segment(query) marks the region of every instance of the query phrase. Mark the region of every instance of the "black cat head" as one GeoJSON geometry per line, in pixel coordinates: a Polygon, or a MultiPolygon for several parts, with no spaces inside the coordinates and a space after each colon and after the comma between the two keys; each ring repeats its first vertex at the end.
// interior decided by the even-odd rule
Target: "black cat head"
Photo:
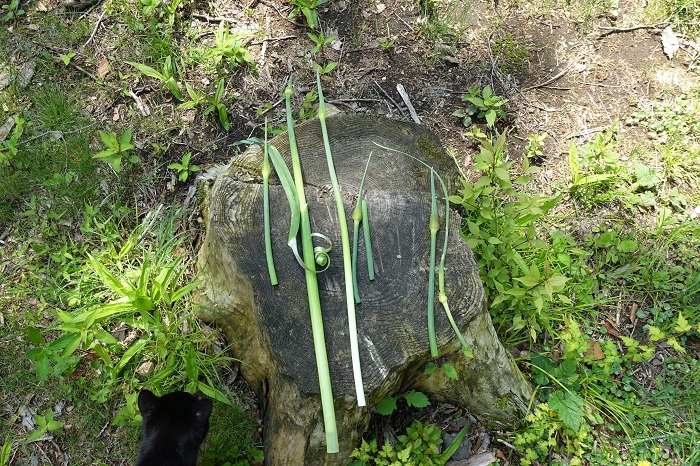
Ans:
{"type": "Polygon", "coordinates": [[[174,392],[158,397],[148,390],[144,390],[139,393],[138,403],[142,418],[142,439],[137,466],[195,466],[199,447],[206,436],[209,426],[209,418],[213,408],[211,400],[205,399],[198,400],[191,394],[184,392],[174,392]]]}

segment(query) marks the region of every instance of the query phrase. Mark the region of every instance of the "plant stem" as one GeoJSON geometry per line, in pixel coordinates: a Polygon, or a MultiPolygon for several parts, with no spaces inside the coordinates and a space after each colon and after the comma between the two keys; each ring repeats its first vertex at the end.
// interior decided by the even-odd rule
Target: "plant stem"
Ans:
{"type": "Polygon", "coordinates": [[[365,399],[360,362],[355,309],[355,293],[353,288],[351,251],[346,217],[341,193],[335,170],[331,152],[326,124],[326,109],[320,81],[320,73],[316,73],[319,101],[318,117],[320,122],[327,162],[335,199],[341,236],[345,282],[351,355],[358,406],[365,406],[365,399]]]}
{"type": "MultiPolygon", "coordinates": [[[[372,154],[370,152],[365,168],[359,189],[356,205],[352,216],[354,224],[353,235],[352,262],[352,271],[354,294],[356,303],[360,303],[361,301],[357,284],[357,274],[356,270],[357,266],[357,254],[360,222],[367,221],[366,215],[366,209],[361,208],[366,204],[363,198],[364,184],[372,154]]],[[[367,251],[367,239],[368,229],[364,227],[365,239],[365,250],[367,251]]],[[[367,253],[369,258],[371,256],[371,250],[367,253]]],[[[374,278],[372,273],[371,279],[374,278]]]]}
{"type": "Polygon", "coordinates": [[[430,351],[433,358],[438,357],[438,352],[435,332],[434,315],[435,268],[436,252],[436,245],[437,233],[439,229],[439,218],[437,212],[437,207],[434,177],[435,174],[432,168],[430,172],[431,186],[431,211],[429,224],[430,234],[430,251],[428,297],[427,307],[428,315],[427,320],[430,351]]]}
{"type": "MultiPolygon", "coordinates": [[[[449,202],[447,188],[442,178],[434,170],[431,166],[416,157],[402,151],[383,146],[375,142],[374,144],[383,149],[393,152],[401,154],[415,160],[431,170],[431,188],[432,200],[435,201],[435,197],[433,185],[432,174],[435,173],[442,187],[445,201],[445,231],[443,249],[438,273],[439,291],[438,301],[442,304],[449,321],[462,345],[465,356],[469,357],[473,357],[472,351],[468,346],[454,320],[450,311],[444,285],[444,264],[447,250],[449,227],[449,202]]],[[[433,251],[432,242],[432,230],[431,233],[431,255],[433,251]]],[[[431,264],[435,261],[431,260],[431,264]]]]}
{"type": "Polygon", "coordinates": [[[272,253],[271,237],[270,218],[269,193],[269,176],[271,172],[271,168],[269,159],[267,137],[267,117],[265,120],[265,133],[264,156],[262,169],[263,183],[264,217],[264,230],[265,246],[267,263],[271,284],[274,286],[278,284],[272,253]]]}
{"type": "Polygon", "coordinates": [[[335,453],[339,452],[337,426],[335,417],[334,404],[324,334],[319,292],[315,264],[310,222],[307,202],[305,196],[302,173],[293,125],[293,121],[290,101],[292,92],[292,81],[291,76],[284,94],[285,96],[288,132],[295,184],[299,201],[301,218],[301,235],[305,274],[310,312],[312,331],[317,367],[327,446],[327,453],[335,453]]]}
{"type": "Polygon", "coordinates": [[[362,199],[362,216],[363,220],[362,222],[364,237],[364,241],[367,260],[368,271],[369,279],[373,281],[375,277],[374,273],[373,256],[371,243],[368,211],[366,199],[362,199]]]}

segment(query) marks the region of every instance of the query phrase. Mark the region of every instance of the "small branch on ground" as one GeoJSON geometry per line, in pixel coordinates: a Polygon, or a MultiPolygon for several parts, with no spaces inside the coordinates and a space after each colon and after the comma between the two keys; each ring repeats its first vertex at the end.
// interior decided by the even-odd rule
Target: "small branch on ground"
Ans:
{"type": "Polygon", "coordinates": [[[376,80],[373,81],[373,82],[383,95],[397,108],[402,115],[406,115],[404,111],[390,95],[378,84],[376,80]]]}
{"type": "Polygon", "coordinates": [[[98,19],[92,32],[87,41],[83,44],[82,49],[84,49],[93,39],[99,26],[101,23],[104,16],[107,10],[103,10],[98,19]]]}
{"type": "Polygon", "coordinates": [[[573,60],[560,72],[556,75],[541,83],[531,86],[525,88],[520,92],[524,92],[538,88],[544,87],[553,82],[564,76],[574,65],[576,63],[582,58],[584,54],[581,54],[573,60]]]}
{"type": "Polygon", "coordinates": [[[629,32],[641,29],[652,29],[661,28],[671,23],[667,22],[663,22],[650,25],[638,25],[627,27],[619,27],[601,26],[597,26],[597,28],[606,31],[596,38],[599,40],[611,34],[625,32],[629,32]]]}
{"type": "Polygon", "coordinates": [[[416,124],[421,124],[421,121],[415,109],[412,104],[408,95],[405,89],[402,84],[397,84],[396,88],[402,99],[406,105],[413,120],[416,124]]]}

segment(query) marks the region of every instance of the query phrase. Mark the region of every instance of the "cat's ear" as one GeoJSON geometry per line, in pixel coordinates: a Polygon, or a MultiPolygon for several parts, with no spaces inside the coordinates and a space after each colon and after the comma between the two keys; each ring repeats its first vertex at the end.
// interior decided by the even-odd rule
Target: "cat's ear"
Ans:
{"type": "Polygon", "coordinates": [[[158,404],[159,398],[149,390],[145,389],[139,393],[138,404],[142,417],[146,417],[152,413],[156,408],[158,404]]]}
{"type": "Polygon", "coordinates": [[[195,416],[198,422],[203,424],[207,422],[211,414],[213,408],[213,404],[211,400],[207,399],[200,399],[194,404],[195,410],[195,416]]]}

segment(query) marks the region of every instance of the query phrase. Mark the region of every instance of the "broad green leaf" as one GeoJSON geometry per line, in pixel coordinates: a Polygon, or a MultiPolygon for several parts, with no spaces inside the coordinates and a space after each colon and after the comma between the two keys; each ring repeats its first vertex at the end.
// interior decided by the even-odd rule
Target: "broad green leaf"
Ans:
{"type": "Polygon", "coordinates": [[[46,426],[49,431],[55,431],[63,428],[64,424],[62,422],[58,421],[49,421],[46,426]]]}
{"type": "Polygon", "coordinates": [[[184,97],[175,79],[176,78],[171,77],[165,81],[165,85],[169,90],[174,97],[181,102],[184,101],[184,97]]]}
{"type": "Polygon", "coordinates": [[[226,107],[222,104],[218,104],[216,107],[219,119],[221,123],[223,128],[228,131],[229,130],[231,126],[228,119],[226,107]]]}
{"type": "Polygon", "coordinates": [[[155,309],[155,305],[148,297],[144,296],[140,296],[133,300],[132,301],[132,305],[137,311],[144,312],[149,311],[155,309]]]}
{"type": "Polygon", "coordinates": [[[9,465],[10,456],[11,454],[12,442],[11,438],[7,437],[5,442],[0,453],[0,466],[5,466],[9,465]]]}
{"type": "Polygon", "coordinates": [[[439,366],[433,362],[429,362],[426,366],[423,373],[425,374],[423,375],[429,375],[433,373],[437,368],[439,366]]]}
{"type": "Polygon", "coordinates": [[[144,348],[149,341],[149,338],[141,338],[132,344],[124,353],[122,357],[116,365],[114,369],[115,371],[115,375],[119,373],[132,358],[144,348]]]}
{"type": "Polygon", "coordinates": [[[91,347],[104,363],[107,367],[112,368],[112,361],[106,348],[101,345],[97,343],[91,346],[91,347]]]}
{"type": "Polygon", "coordinates": [[[186,359],[186,374],[190,381],[197,381],[199,377],[199,374],[196,357],[196,354],[193,348],[190,348],[187,354],[186,359]]]}
{"type": "Polygon", "coordinates": [[[547,280],[554,288],[558,288],[564,286],[565,284],[569,279],[569,278],[564,276],[558,275],[554,275],[556,276],[552,276],[547,280]]]}
{"type": "Polygon", "coordinates": [[[442,366],[442,369],[444,373],[447,377],[451,379],[458,380],[459,378],[457,373],[453,365],[448,363],[444,363],[442,366]]]}
{"type": "Polygon", "coordinates": [[[579,178],[580,168],[580,164],[578,152],[575,146],[573,141],[571,141],[569,149],[569,161],[570,171],[572,178],[572,186],[576,184],[579,178]]]}
{"type": "Polygon", "coordinates": [[[45,341],[40,331],[38,330],[34,327],[28,327],[27,330],[28,338],[30,342],[36,345],[42,345],[46,342],[45,341]]]}
{"type": "Polygon", "coordinates": [[[509,181],[510,177],[508,171],[505,169],[501,167],[496,167],[494,171],[494,173],[498,179],[505,181],[509,181]]]}
{"type": "Polygon", "coordinates": [[[30,434],[27,437],[25,441],[26,443],[30,443],[35,441],[41,437],[46,431],[46,428],[41,428],[39,429],[34,431],[30,434]]]}
{"type": "Polygon", "coordinates": [[[64,349],[61,355],[62,358],[69,358],[75,352],[82,342],[81,335],[79,334],[72,334],[70,338],[68,345],[64,349]]]}
{"type": "Polygon", "coordinates": [[[409,406],[420,408],[430,405],[430,403],[427,397],[424,393],[415,390],[411,390],[411,391],[403,395],[407,402],[409,406]]]}
{"type": "Polygon", "coordinates": [[[197,384],[197,389],[207,396],[217,401],[231,406],[233,404],[228,397],[223,393],[207,384],[200,381],[197,384]]]}
{"type": "Polygon", "coordinates": [[[42,350],[44,357],[35,361],[35,369],[37,373],[38,379],[42,382],[46,381],[51,368],[50,367],[50,362],[44,351],[42,350]]]}
{"type": "Polygon", "coordinates": [[[167,80],[166,76],[165,76],[154,69],[146,65],[138,63],[132,62],[127,61],[127,63],[135,68],[145,75],[159,80],[163,82],[167,80]]]}
{"type": "Polygon", "coordinates": [[[558,418],[563,422],[565,426],[575,432],[579,432],[583,418],[583,409],[584,403],[582,399],[577,395],[564,390],[557,390],[552,396],[549,402],[550,409],[556,413],[558,418]]]}
{"type": "Polygon", "coordinates": [[[686,353],[686,349],[681,345],[680,344],[675,337],[669,337],[667,340],[667,344],[673,348],[677,351],[681,353],[686,353]]]}
{"type": "Polygon", "coordinates": [[[134,291],[132,287],[128,283],[124,283],[121,281],[114,275],[100,262],[88,253],[89,261],[93,269],[98,275],[104,284],[112,290],[121,296],[127,296],[128,293],[134,291]]]}
{"type": "Polygon", "coordinates": [[[122,135],[119,140],[119,143],[120,151],[125,151],[134,147],[130,142],[131,141],[132,133],[131,129],[127,129],[122,135]]]}
{"type": "Polygon", "coordinates": [[[653,341],[658,341],[665,338],[666,334],[660,329],[654,326],[649,325],[651,326],[647,327],[649,328],[650,339],[653,343],[653,341]]]}
{"type": "Polygon", "coordinates": [[[515,277],[514,279],[520,282],[524,285],[528,287],[532,287],[537,286],[541,283],[541,280],[534,278],[530,276],[525,276],[521,277],[515,277]]]}
{"type": "Polygon", "coordinates": [[[107,133],[102,131],[98,131],[100,137],[106,147],[115,151],[118,150],[119,146],[115,133],[107,133]]]}
{"type": "Polygon", "coordinates": [[[659,173],[648,166],[642,163],[635,163],[635,175],[636,181],[632,187],[633,189],[637,187],[652,188],[657,185],[663,181],[663,179],[659,173]]]}
{"type": "Polygon", "coordinates": [[[550,381],[549,377],[556,371],[557,367],[556,363],[549,358],[540,354],[532,352],[531,357],[532,371],[534,375],[534,381],[538,386],[547,385],[550,381]]]}
{"type": "Polygon", "coordinates": [[[692,330],[692,326],[685,318],[681,312],[680,311],[674,329],[674,330],[679,333],[684,333],[688,332],[692,330]]]}
{"type": "Polygon", "coordinates": [[[494,109],[489,109],[484,114],[486,122],[488,127],[493,128],[497,115],[496,111],[492,110],[494,109]]]}
{"type": "Polygon", "coordinates": [[[394,412],[397,408],[397,399],[390,396],[388,396],[381,400],[376,407],[376,411],[380,414],[385,415],[389,415],[394,412]]]}

